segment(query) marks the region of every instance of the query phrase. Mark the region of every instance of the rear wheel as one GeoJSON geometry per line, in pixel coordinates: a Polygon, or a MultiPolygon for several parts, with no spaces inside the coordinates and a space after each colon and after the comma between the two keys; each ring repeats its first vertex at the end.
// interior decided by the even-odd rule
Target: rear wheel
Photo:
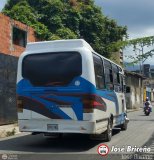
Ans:
{"type": "Polygon", "coordinates": [[[112,136],[112,128],[113,124],[110,118],[108,121],[108,123],[107,130],[103,133],[105,137],[105,141],[107,141],[107,142],[111,140],[112,136]]]}
{"type": "Polygon", "coordinates": [[[126,116],[125,115],[125,120],[123,124],[121,124],[120,128],[121,126],[121,130],[127,130],[128,126],[128,121],[126,116]]]}
{"type": "Polygon", "coordinates": [[[126,120],[121,126],[121,130],[127,130],[127,125],[126,120]]]}
{"type": "Polygon", "coordinates": [[[111,118],[109,121],[108,119],[108,123],[107,130],[106,131],[100,134],[94,134],[90,135],[90,139],[93,140],[100,140],[98,141],[102,140],[107,142],[111,140],[112,134],[112,128],[113,124],[111,118]]]}

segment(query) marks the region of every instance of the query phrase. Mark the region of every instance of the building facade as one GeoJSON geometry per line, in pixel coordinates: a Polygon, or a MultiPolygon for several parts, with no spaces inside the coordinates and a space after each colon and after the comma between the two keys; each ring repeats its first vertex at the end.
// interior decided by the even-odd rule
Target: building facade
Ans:
{"type": "Polygon", "coordinates": [[[145,79],[143,83],[144,83],[144,102],[147,96],[148,98],[149,96],[150,101],[154,101],[154,78],[148,78],[146,79],[145,79]]]}
{"type": "Polygon", "coordinates": [[[126,69],[134,73],[138,73],[136,74],[142,73],[142,75],[146,78],[143,81],[143,88],[144,92],[143,97],[143,101],[145,101],[146,97],[150,97],[148,98],[152,101],[154,101],[154,65],[148,64],[143,64],[142,68],[141,66],[141,69],[139,65],[126,66],[126,69]]]}
{"type": "Polygon", "coordinates": [[[144,91],[143,88],[144,90],[143,83],[144,77],[141,75],[133,72],[125,71],[125,75],[126,75],[125,79],[126,85],[126,95],[125,93],[126,99],[126,105],[127,109],[137,109],[141,107],[143,107],[143,95],[144,91]]]}
{"type": "Polygon", "coordinates": [[[16,98],[15,94],[16,90],[16,74],[18,58],[20,55],[25,49],[27,42],[33,42],[37,41],[37,38],[35,37],[35,33],[34,29],[18,21],[9,18],[1,13],[0,14],[0,124],[5,124],[13,122],[17,120],[16,103],[16,98]]]}

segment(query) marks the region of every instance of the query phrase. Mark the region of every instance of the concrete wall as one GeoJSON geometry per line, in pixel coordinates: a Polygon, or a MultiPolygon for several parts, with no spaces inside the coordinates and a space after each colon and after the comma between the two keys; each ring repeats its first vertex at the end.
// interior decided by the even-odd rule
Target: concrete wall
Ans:
{"type": "Polygon", "coordinates": [[[20,22],[13,20],[6,16],[0,13],[0,125],[2,124],[6,124],[11,123],[17,120],[16,98],[16,80],[17,64],[18,58],[20,55],[25,49],[24,47],[17,45],[13,44],[12,41],[12,28],[15,27],[24,31],[27,32],[27,42],[33,42],[37,41],[34,30],[30,27],[20,22]]]}
{"type": "Polygon", "coordinates": [[[129,86],[130,88],[130,93],[126,93],[125,96],[126,94],[126,107],[129,109],[136,109],[142,107],[143,107],[143,85],[142,78],[134,74],[131,74],[127,73],[126,76],[126,86],[129,86]]]}
{"type": "Polygon", "coordinates": [[[0,125],[3,124],[7,124],[13,122],[17,120],[16,100],[16,93],[15,95],[16,89],[16,76],[17,64],[18,58],[13,56],[10,56],[0,53],[0,125]]]}
{"type": "Polygon", "coordinates": [[[147,96],[152,100],[150,101],[154,101],[154,78],[148,78],[143,81],[144,85],[144,100],[145,100],[147,96]],[[151,94],[148,94],[149,93],[151,94]]]}
{"type": "Polygon", "coordinates": [[[154,102],[154,89],[152,89],[151,100],[152,101],[154,102]]]}

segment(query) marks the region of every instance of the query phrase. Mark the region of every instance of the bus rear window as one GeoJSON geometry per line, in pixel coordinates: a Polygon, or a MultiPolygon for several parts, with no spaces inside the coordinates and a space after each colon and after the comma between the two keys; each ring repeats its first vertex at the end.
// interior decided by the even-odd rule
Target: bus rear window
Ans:
{"type": "Polygon", "coordinates": [[[35,86],[61,86],[69,84],[74,78],[81,75],[82,73],[82,60],[81,55],[77,52],[58,52],[54,53],[48,53],[34,54],[26,56],[23,60],[22,70],[22,74],[23,78],[27,79],[35,86]]]}

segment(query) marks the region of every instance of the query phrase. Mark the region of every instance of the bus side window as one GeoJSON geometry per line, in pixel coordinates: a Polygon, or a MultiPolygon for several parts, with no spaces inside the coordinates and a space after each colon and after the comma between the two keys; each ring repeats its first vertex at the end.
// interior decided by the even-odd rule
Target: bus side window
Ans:
{"type": "Polygon", "coordinates": [[[119,70],[118,66],[114,64],[112,64],[113,77],[113,81],[114,87],[115,92],[120,92],[121,91],[120,87],[120,83],[119,70]]]}
{"type": "Polygon", "coordinates": [[[96,88],[99,89],[104,89],[105,88],[104,81],[104,76],[103,63],[100,57],[94,54],[93,53],[94,65],[95,76],[96,84],[96,88]]]}
{"type": "Polygon", "coordinates": [[[105,73],[105,84],[107,89],[109,90],[113,90],[114,89],[113,86],[113,76],[111,64],[110,62],[104,59],[104,63],[105,73]]]}
{"type": "Polygon", "coordinates": [[[124,77],[121,75],[120,74],[121,80],[121,84],[120,82],[121,90],[123,93],[124,91],[124,77]]]}
{"type": "Polygon", "coordinates": [[[124,80],[122,75],[120,73],[119,76],[119,83],[118,81],[119,87],[119,92],[124,92],[124,80]]]}

